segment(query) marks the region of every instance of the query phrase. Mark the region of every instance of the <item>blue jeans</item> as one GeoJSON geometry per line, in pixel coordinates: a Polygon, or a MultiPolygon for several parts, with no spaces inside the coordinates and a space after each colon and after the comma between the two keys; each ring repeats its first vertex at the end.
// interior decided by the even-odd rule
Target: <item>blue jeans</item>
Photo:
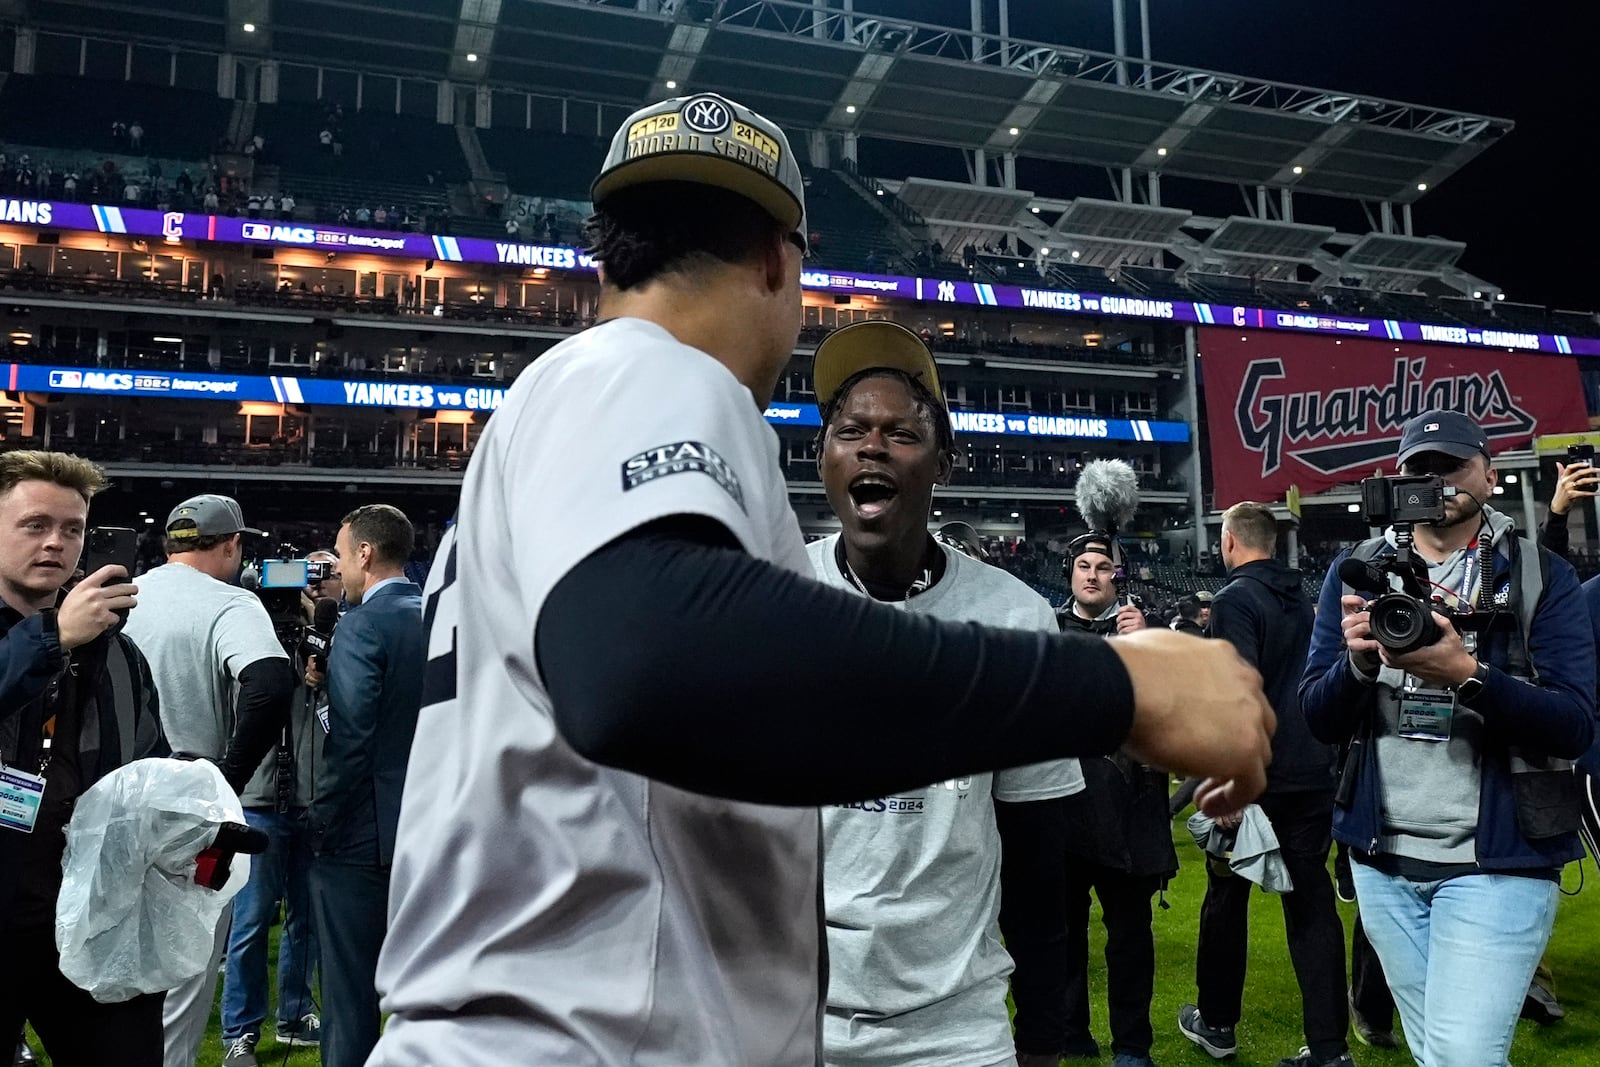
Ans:
{"type": "Polygon", "coordinates": [[[1479,873],[1438,882],[1415,883],[1356,862],[1352,870],[1364,928],[1380,959],[1399,1011],[1407,1042],[1419,1067],[1504,1067],[1528,986],[1549,939],[1557,908],[1559,884],[1541,878],[1479,873]]]}
{"type": "Polygon", "coordinates": [[[268,1010],[268,942],[270,927],[280,901],[286,902],[286,917],[279,947],[277,1022],[288,1027],[313,1010],[311,975],[317,963],[316,942],[310,916],[309,873],[311,858],[309,835],[300,817],[304,809],[292,809],[284,815],[268,808],[245,808],[247,825],[267,833],[270,843],[265,853],[252,857],[249,880],[233,901],[233,922],[228,942],[221,1009],[224,1042],[230,1042],[244,1033],[260,1034],[268,1010]]]}

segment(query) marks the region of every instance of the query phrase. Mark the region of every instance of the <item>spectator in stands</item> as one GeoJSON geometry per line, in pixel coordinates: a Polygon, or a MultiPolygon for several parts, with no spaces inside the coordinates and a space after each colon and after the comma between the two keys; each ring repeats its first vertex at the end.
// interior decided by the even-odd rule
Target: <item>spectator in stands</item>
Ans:
{"type": "Polygon", "coordinates": [[[126,146],[128,132],[126,124],[119,120],[114,120],[111,125],[111,140],[114,148],[120,150],[126,146]]]}
{"type": "Polygon", "coordinates": [[[366,205],[361,205],[356,209],[355,216],[355,220],[358,225],[364,226],[372,221],[373,213],[366,205]]]}
{"type": "Polygon", "coordinates": [[[214,186],[208,186],[206,190],[203,202],[203,211],[214,214],[219,212],[221,205],[217,190],[214,186]]]}
{"type": "Polygon", "coordinates": [[[62,181],[63,195],[64,199],[71,200],[76,200],[77,198],[79,183],[79,177],[77,172],[73,171],[66,174],[62,181]]]}
{"type": "Polygon", "coordinates": [[[193,195],[194,187],[194,182],[187,168],[181,170],[174,182],[174,188],[185,199],[193,195]]]}
{"type": "Polygon", "coordinates": [[[331,130],[325,125],[318,135],[319,145],[327,152],[331,154],[334,141],[334,136],[331,130]]]}
{"type": "Polygon", "coordinates": [[[280,198],[279,203],[279,218],[283,221],[289,221],[293,219],[296,206],[296,201],[292,194],[288,192],[284,192],[280,198]]]}
{"type": "Polygon", "coordinates": [[[251,193],[247,200],[247,213],[249,218],[254,219],[260,218],[263,205],[263,199],[261,195],[256,193],[251,193]]]}
{"type": "Polygon", "coordinates": [[[520,236],[520,227],[518,221],[515,217],[508,217],[505,221],[504,227],[505,231],[508,236],[520,236]]]}
{"type": "Polygon", "coordinates": [[[145,132],[140,120],[134,120],[127,129],[128,140],[130,148],[136,151],[142,150],[145,132]]]}
{"type": "Polygon", "coordinates": [[[140,185],[130,175],[124,187],[124,200],[130,204],[134,204],[138,203],[142,195],[140,185]]]}
{"type": "Polygon", "coordinates": [[[337,222],[343,225],[348,225],[352,218],[350,208],[346,205],[341,205],[337,214],[337,222]]]}

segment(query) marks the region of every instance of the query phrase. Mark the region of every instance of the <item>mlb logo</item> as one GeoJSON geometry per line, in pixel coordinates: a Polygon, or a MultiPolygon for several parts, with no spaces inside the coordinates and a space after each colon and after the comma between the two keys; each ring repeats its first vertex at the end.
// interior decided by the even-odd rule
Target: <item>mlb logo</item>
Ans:
{"type": "Polygon", "coordinates": [[[49,373],[48,381],[51,388],[82,388],[83,372],[74,370],[54,370],[49,373]]]}
{"type": "Polygon", "coordinates": [[[247,240],[270,240],[272,235],[270,225],[250,222],[242,224],[242,237],[247,240]]]}

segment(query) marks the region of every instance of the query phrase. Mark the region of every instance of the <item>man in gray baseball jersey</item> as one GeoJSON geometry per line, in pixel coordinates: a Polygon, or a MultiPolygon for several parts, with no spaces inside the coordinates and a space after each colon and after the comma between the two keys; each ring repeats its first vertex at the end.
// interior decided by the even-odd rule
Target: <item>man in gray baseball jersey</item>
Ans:
{"type": "Polygon", "coordinates": [[[424,597],[430,657],[400,821],[379,987],[392,1018],[368,1067],[508,1067],[530,1063],[806,1067],[819,1062],[823,986],[818,804],[885,795],[901,787],[1129,745],[1164,764],[1232,779],[1203,798],[1214,811],[1235,807],[1260,789],[1272,722],[1255,677],[1231,651],[1164,632],[1112,646],[1055,635],[935,622],[815,583],[780,471],[776,435],[761,415],[799,334],[806,229],[800,168],[781,129],[739,104],[707,93],[651,105],[624,121],[595,185],[586,241],[602,266],[601,324],[543,354],[514,384],[474,453],[457,523],[442,545],[424,597]]]}

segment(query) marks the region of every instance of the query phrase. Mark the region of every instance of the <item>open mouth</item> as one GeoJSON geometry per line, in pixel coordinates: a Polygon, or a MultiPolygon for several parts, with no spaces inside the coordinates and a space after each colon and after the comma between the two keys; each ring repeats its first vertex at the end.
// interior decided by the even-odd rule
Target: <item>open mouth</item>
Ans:
{"type": "Polygon", "coordinates": [[[898,494],[898,488],[890,478],[876,473],[863,473],[852,480],[847,489],[858,515],[864,519],[877,518],[887,510],[898,494]]]}

